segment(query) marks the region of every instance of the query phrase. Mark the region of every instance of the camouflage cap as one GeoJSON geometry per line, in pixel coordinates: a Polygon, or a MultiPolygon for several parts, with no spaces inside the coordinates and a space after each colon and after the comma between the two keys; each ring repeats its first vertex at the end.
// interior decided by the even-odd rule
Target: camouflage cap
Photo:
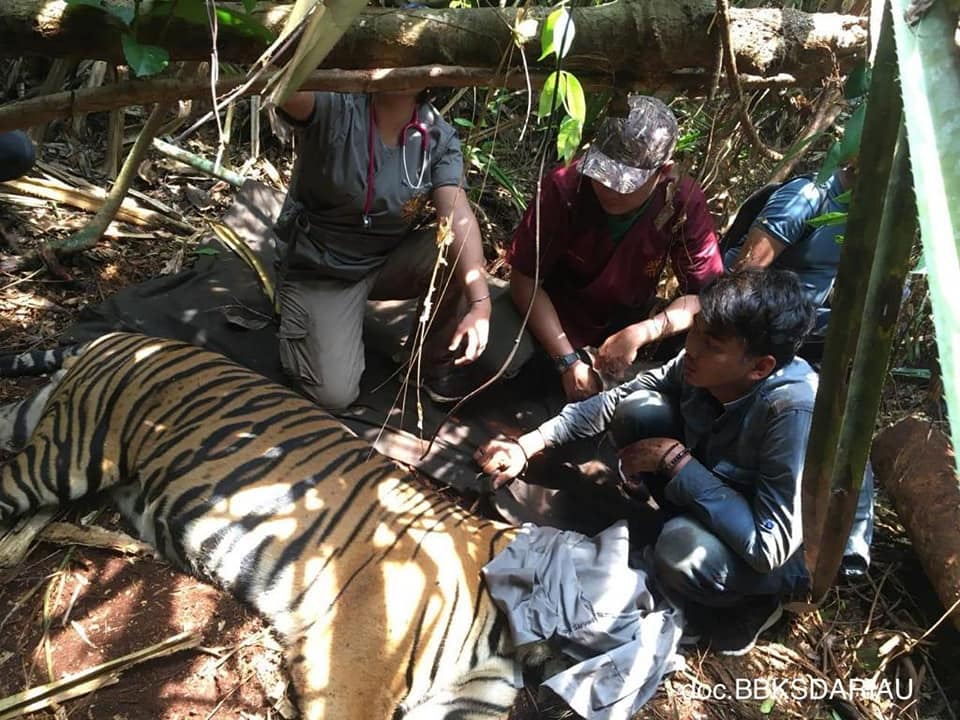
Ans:
{"type": "Polygon", "coordinates": [[[643,185],[659,167],[669,160],[676,144],[678,132],[677,121],[671,110],[661,101],[653,97],[637,95],[629,98],[629,115],[625,118],[606,118],[600,125],[590,148],[581,162],[580,169],[581,173],[622,194],[631,193],[643,185]]]}

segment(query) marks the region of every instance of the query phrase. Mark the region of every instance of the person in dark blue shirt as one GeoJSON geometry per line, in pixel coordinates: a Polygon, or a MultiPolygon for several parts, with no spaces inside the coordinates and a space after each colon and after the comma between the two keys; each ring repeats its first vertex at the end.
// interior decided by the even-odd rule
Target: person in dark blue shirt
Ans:
{"type": "Polygon", "coordinates": [[[12,180],[26,174],[32,167],[35,161],[35,147],[27,134],[19,130],[0,133],[0,181],[12,180]]]}
{"type": "Polygon", "coordinates": [[[792,179],[773,192],[746,235],[729,247],[724,254],[724,265],[727,270],[749,267],[769,267],[790,270],[796,273],[817,310],[815,326],[803,355],[818,360],[830,313],[829,301],[839,265],[844,221],[812,225],[810,220],[831,213],[847,213],[849,204],[847,190],[853,185],[852,169],[837,169],[828,179],[819,184],[808,175],[792,179]]]}

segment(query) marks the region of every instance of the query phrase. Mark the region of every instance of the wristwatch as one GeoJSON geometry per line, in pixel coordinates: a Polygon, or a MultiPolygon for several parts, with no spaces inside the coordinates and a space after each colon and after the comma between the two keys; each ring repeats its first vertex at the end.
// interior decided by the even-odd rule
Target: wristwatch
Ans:
{"type": "Polygon", "coordinates": [[[561,356],[556,356],[552,357],[556,371],[562,375],[565,371],[582,359],[578,350],[576,350],[561,356]]]}

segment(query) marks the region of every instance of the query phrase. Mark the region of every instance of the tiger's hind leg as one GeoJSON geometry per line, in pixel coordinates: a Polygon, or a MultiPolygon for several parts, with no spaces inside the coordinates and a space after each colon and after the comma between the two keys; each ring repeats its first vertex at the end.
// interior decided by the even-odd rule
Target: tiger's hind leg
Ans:
{"type": "Polygon", "coordinates": [[[403,720],[502,720],[507,718],[517,695],[520,679],[514,658],[499,656],[491,656],[475,667],[452,687],[437,693],[418,705],[408,710],[402,716],[403,720]]]}
{"type": "MultiPolygon", "coordinates": [[[[352,634],[352,640],[344,645],[330,643],[331,635],[319,623],[287,643],[287,663],[301,716],[307,720],[506,720],[522,683],[522,674],[514,658],[496,652],[480,660],[445,687],[437,687],[413,706],[405,702],[406,685],[396,683],[397,668],[387,660],[391,654],[385,647],[373,646],[363,653],[364,634],[362,629],[352,634]]],[[[406,669],[415,672],[407,663],[417,664],[416,660],[406,658],[398,673],[402,679],[406,669]]],[[[429,664],[430,657],[419,659],[429,664]]]]}

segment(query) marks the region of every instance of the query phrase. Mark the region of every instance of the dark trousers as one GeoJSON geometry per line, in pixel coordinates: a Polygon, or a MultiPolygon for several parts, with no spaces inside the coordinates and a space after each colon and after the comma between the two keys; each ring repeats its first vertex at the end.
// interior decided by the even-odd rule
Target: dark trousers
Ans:
{"type": "Polygon", "coordinates": [[[6,181],[20,177],[28,172],[32,167],[35,161],[35,148],[29,137],[22,131],[17,130],[0,133],[0,181],[6,181]]]}

